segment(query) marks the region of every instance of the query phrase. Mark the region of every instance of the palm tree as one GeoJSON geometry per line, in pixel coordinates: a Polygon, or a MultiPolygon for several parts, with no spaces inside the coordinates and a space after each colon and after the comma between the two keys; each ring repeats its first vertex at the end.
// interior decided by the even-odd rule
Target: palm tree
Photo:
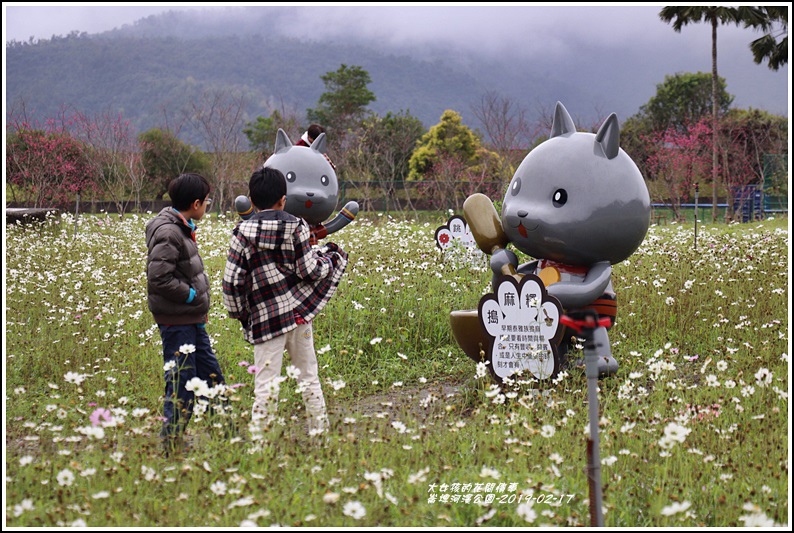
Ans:
{"type": "Polygon", "coordinates": [[[711,6],[666,6],[660,11],[659,16],[664,22],[673,23],[673,28],[677,33],[687,24],[705,21],[710,23],[712,27],[712,134],[713,151],[712,158],[712,222],[717,221],[717,205],[719,178],[718,171],[718,86],[717,61],[717,28],[720,23],[734,23],[738,25],[742,20],[738,8],[711,6]]]}
{"type": "Polygon", "coordinates": [[[743,11],[742,18],[745,27],[763,30],[766,34],[751,42],[750,46],[755,62],[759,64],[766,60],[769,68],[775,71],[779,70],[780,66],[787,64],[788,54],[787,24],[788,18],[788,6],[759,6],[755,7],[739,8],[743,11]]]}

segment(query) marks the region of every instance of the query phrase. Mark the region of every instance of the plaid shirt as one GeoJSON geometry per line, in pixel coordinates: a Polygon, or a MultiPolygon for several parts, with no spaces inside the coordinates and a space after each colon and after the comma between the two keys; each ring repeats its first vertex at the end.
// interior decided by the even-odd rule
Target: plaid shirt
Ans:
{"type": "Polygon", "coordinates": [[[251,343],[260,343],[297,328],[296,315],[308,321],[318,314],[336,291],[348,261],[348,255],[334,243],[326,244],[327,251],[313,250],[309,244],[310,230],[305,221],[283,211],[266,210],[240,222],[233,231],[222,283],[223,300],[230,317],[238,319],[244,327],[246,340],[251,343]]]}

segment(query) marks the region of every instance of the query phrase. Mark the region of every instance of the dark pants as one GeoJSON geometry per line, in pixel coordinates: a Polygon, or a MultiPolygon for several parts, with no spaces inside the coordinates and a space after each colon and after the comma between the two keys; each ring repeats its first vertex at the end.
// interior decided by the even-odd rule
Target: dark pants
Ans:
{"type": "Polygon", "coordinates": [[[219,364],[210,344],[210,340],[203,324],[189,325],[159,326],[163,347],[164,365],[173,360],[175,366],[164,373],[165,382],[164,421],[161,437],[177,436],[184,431],[193,412],[194,393],[184,387],[190,379],[197,377],[205,381],[209,387],[225,382],[219,364]],[[195,349],[190,353],[180,353],[180,347],[191,344],[195,349]]]}

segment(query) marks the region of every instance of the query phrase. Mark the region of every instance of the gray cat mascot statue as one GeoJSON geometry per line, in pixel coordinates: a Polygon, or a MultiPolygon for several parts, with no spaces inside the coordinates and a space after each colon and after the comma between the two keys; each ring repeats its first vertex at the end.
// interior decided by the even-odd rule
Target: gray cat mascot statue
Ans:
{"type": "MultiPolygon", "coordinates": [[[[501,225],[490,201],[484,202],[483,195],[471,195],[464,205],[464,212],[480,248],[489,254],[494,283],[503,275],[511,274],[519,278],[528,273],[537,275],[543,280],[549,294],[557,298],[567,314],[589,309],[597,311],[599,318],[608,316],[612,327],[617,313],[617,297],[611,282],[612,266],[630,257],[643,241],[650,224],[650,197],[643,177],[633,160],[620,148],[618,120],[614,112],[605,120],[596,134],[577,132],[573,121],[563,105],[557,101],[550,137],[530,152],[517,169],[507,189],[502,206],[501,225]],[[477,220],[487,218],[488,205],[497,220],[491,233],[478,231],[477,220]],[[519,266],[516,254],[507,248],[508,243],[534,259],[519,266]]],[[[598,371],[600,376],[616,374],[619,364],[612,355],[606,327],[600,326],[594,333],[595,342],[600,346],[598,371]]],[[[562,359],[568,350],[572,335],[565,334],[558,349],[562,359]]]]}
{"type": "MultiPolygon", "coordinates": [[[[341,229],[354,220],[359,210],[358,202],[351,201],[329,222],[323,223],[335,210],[338,200],[339,185],[335,170],[324,155],[326,144],[326,133],[321,133],[309,147],[293,145],[286,133],[280,128],[276,137],[275,152],[265,161],[264,166],[279,169],[284,175],[287,182],[287,196],[285,211],[295,216],[303,218],[309,224],[311,232],[311,244],[317,244],[318,240],[341,229]]],[[[245,196],[238,196],[235,202],[236,211],[244,219],[249,218],[254,212],[249,199],[245,196]]]]}

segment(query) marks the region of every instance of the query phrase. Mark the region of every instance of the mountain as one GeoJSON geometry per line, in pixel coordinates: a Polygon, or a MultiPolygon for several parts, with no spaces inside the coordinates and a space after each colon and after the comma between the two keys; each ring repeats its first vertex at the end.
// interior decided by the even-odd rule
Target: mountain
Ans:
{"type": "Polygon", "coordinates": [[[82,110],[98,112],[107,108],[121,112],[141,131],[161,124],[163,107],[174,109],[206,89],[222,87],[241,91],[248,96],[247,121],[283,106],[303,114],[307,108],[314,107],[325,88],[320,77],[344,64],[360,66],[370,74],[372,81],[369,87],[377,97],[370,109],[380,114],[390,111],[408,110],[427,125],[435,124],[445,108],[467,111],[469,102],[486,90],[472,75],[448,67],[441,62],[417,61],[413,59],[345,45],[320,45],[307,47],[295,39],[267,39],[260,35],[217,37],[187,40],[174,37],[88,36],[74,35],[33,44],[15,45],[8,48],[6,56],[6,86],[8,107],[24,100],[26,109],[39,119],[55,116],[62,105],[70,105],[82,110]]]}
{"type": "Polygon", "coordinates": [[[634,114],[655,92],[655,87],[673,67],[661,61],[648,61],[647,50],[603,39],[595,41],[575,34],[565,35],[568,47],[578,52],[561,59],[545,49],[547,43],[534,41],[527,35],[527,53],[501,56],[475,52],[459,44],[404,43],[400,46],[358,31],[336,32],[326,39],[299,37],[306,33],[296,22],[297,7],[283,6],[265,9],[238,8],[207,13],[173,12],[150,16],[116,30],[92,35],[75,33],[33,43],[10,42],[6,47],[6,107],[17,110],[23,102],[28,113],[41,121],[56,114],[64,105],[88,112],[119,111],[140,131],[164,125],[164,109],[173,120],[176,111],[209,88],[238,91],[246,97],[245,121],[268,115],[275,109],[295,110],[300,116],[316,104],[325,87],[320,77],[344,64],[361,66],[372,78],[369,88],[377,98],[369,108],[379,114],[408,110],[428,127],[436,123],[445,109],[456,109],[470,127],[479,128],[472,109],[489,90],[509,99],[526,110],[531,120],[549,112],[558,100],[566,104],[578,125],[587,127],[600,122],[612,111],[622,120],[634,114]]]}

